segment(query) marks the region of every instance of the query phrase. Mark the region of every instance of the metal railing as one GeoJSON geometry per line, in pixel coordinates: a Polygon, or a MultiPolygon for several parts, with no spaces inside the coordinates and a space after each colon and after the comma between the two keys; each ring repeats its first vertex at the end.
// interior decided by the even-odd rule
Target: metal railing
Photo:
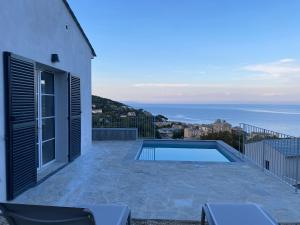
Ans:
{"type": "Polygon", "coordinates": [[[300,186],[300,139],[292,136],[246,124],[241,124],[241,132],[243,140],[243,145],[242,152],[246,158],[250,160],[260,167],[265,171],[267,171],[278,177],[282,180],[295,187],[295,191],[297,192],[300,186]]]}
{"type": "Polygon", "coordinates": [[[148,138],[155,138],[156,134],[155,117],[153,116],[131,116],[114,118],[110,117],[103,117],[99,116],[95,117],[94,115],[93,120],[93,128],[137,128],[138,130],[138,137],[141,138],[147,139],[148,138]]]}

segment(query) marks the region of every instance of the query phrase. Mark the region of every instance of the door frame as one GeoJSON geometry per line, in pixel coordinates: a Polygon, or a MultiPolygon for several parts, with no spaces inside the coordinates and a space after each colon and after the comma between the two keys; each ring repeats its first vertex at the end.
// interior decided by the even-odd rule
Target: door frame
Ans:
{"type": "Polygon", "coordinates": [[[55,110],[54,111],[54,116],[48,117],[43,117],[42,112],[42,96],[45,95],[49,95],[47,94],[42,94],[41,85],[41,77],[43,72],[45,72],[49,73],[53,75],[53,86],[54,84],[53,90],[53,94],[48,94],[54,97],[54,102],[53,100],[54,108],[55,109],[55,72],[46,69],[42,69],[40,68],[36,70],[36,85],[37,85],[36,89],[37,95],[36,99],[37,103],[37,111],[36,115],[37,123],[37,145],[38,143],[37,152],[37,171],[41,171],[42,170],[49,165],[50,165],[56,161],[56,134],[55,129],[56,125],[55,118],[56,120],[55,110]],[[54,138],[51,138],[45,141],[43,141],[42,123],[43,119],[47,119],[48,118],[54,118],[54,138]],[[48,142],[46,141],[51,141],[54,140],[54,159],[44,164],[43,163],[43,143],[48,142]]]}

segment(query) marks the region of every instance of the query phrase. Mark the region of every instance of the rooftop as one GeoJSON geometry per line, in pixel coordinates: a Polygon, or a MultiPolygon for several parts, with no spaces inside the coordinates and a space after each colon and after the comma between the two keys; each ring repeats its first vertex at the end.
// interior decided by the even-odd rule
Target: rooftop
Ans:
{"type": "Polygon", "coordinates": [[[299,156],[300,154],[299,144],[300,144],[298,139],[276,139],[274,140],[265,140],[265,143],[276,150],[280,152],[284,155],[288,157],[297,156],[299,156]]]}
{"type": "Polygon", "coordinates": [[[95,57],[96,55],[96,53],[92,45],[84,31],[78,20],[70,6],[67,1],[68,0],[62,0],[66,7],[73,19],[84,38],[88,45],[91,50],[92,55],[95,57]]]}
{"type": "Polygon", "coordinates": [[[105,203],[125,203],[131,208],[133,218],[150,219],[193,220],[199,220],[201,206],[206,202],[254,202],[260,204],[280,222],[293,222],[300,221],[300,195],[295,193],[293,188],[274,177],[265,173],[260,169],[248,163],[243,162],[229,163],[165,162],[149,161],[137,161],[133,159],[143,143],[139,141],[110,141],[94,142],[92,149],[38,186],[29,190],[14,201],[21,203],[73,206],[91,205],[105,203]]]}

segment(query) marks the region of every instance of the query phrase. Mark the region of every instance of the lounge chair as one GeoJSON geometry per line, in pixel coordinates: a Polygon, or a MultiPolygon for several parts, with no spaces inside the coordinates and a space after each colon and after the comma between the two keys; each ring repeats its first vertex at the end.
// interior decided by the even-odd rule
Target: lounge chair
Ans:
{"type": "Polygon", "coordinates": [[[265,211],[261,207],[256,204],[214,204],[208,203],[203,206],[202,210],[201,221],[201,225],[205,225],[205,217],[209,225],[278,225],[272,217],[265,211]]]}
{"type": "Polygon", "coordinates": [[[124,224],[130,225],[131,215],[130,211],[127,206],[113,205],[101,205],[93,206],[86,208],[61,207],[51,206],[27,205],[23,204],[0,203],[0,216],[2,216],[8,221],[9,225],[126,225],[124,224]]]}

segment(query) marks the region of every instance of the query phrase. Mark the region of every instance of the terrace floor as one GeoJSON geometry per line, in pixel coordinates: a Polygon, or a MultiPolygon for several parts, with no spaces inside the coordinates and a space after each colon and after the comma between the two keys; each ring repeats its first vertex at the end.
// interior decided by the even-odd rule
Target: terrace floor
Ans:
{"type": "Polygon", "coordinates": [[[266,209],[280,222],[300,222],[300,194],[296,194],[293,188],[247,163],[231,163],[227,164],[219,163],[194,163],[176,162],[136,161],[134,158],[142,143],[141,141],[104,141],[93,143],[92,149],[69,165],[36,187],[29,190],[16,199],[15,202],[24,203],[71,206],[77,206],[110,203],[121,203],[126,204],[131,208],[133,218],[150,219],[199,220],[201,206],[206,202],[254,202],[260,204],[266,209]]]}

